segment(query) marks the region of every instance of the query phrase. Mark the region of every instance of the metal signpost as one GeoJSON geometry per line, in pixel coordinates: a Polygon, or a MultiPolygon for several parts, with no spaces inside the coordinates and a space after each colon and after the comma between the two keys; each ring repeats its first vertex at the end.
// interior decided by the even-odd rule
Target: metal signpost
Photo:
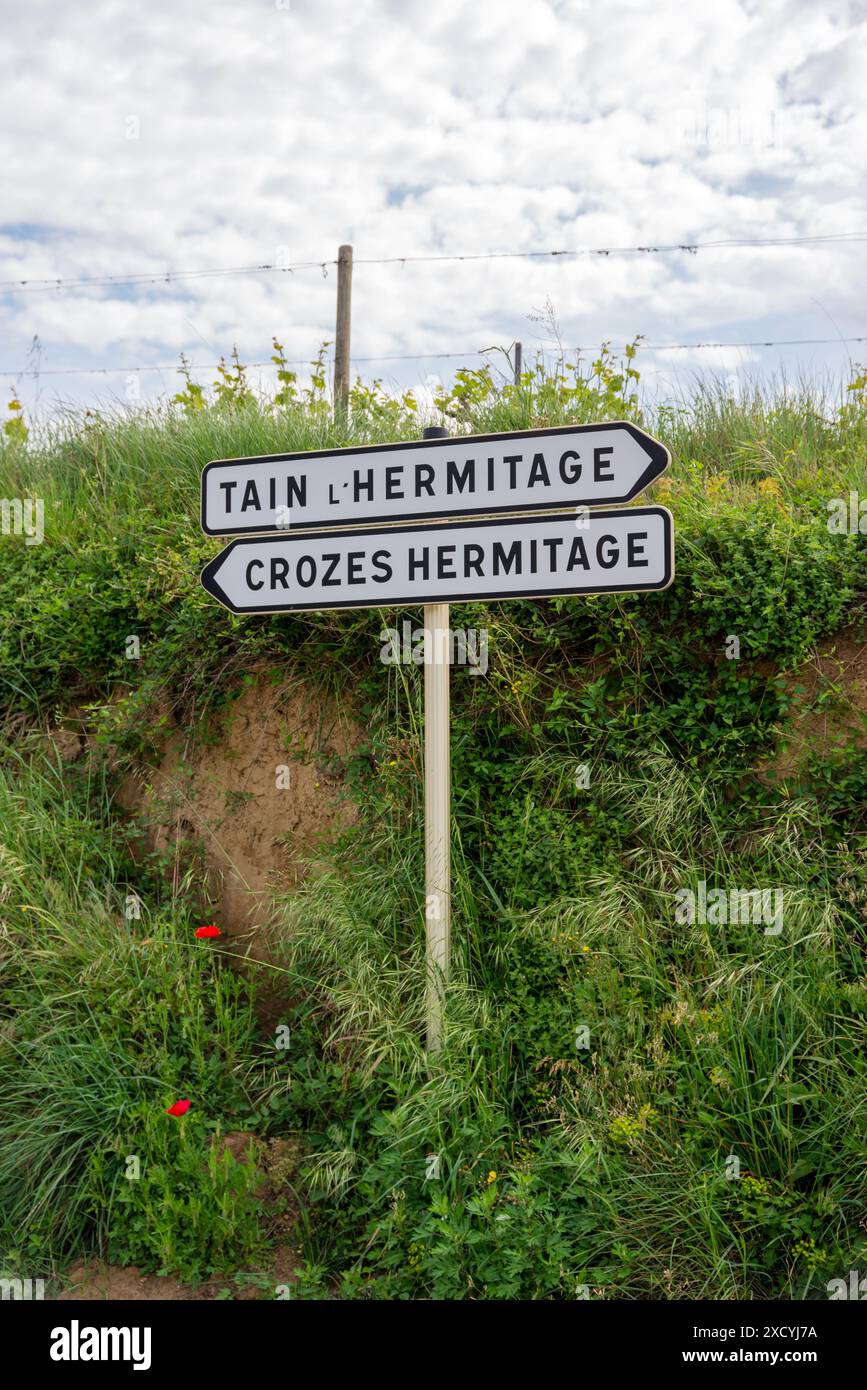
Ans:
{"type": "MultiPolygon", "coordinates": [[[[450,743],[450,611],[448,603],[438,602],[424,605],[425,656],[424,688],[425,910],[426,951],[425,988],[426,1048],[428,1056],[436,1055],[442,1044],[445,992],[449,974],[451,922],[451,770],[450,743]]],[[[423,441],[447,438],[449,431],[443,427],[428,427],[423,432],[423,441]]]]}
{"type": "Polygon", "coordinates": [[[628,422],[454,438],[439,429],[420,442],[211,462],[202,473],[201,520],[207,534],[237,537],[201,572],[204,589],[234,613],[279,613],[423,604],[425,617],[425,780],[427,1049],[433,1055],[442,1045],[444,989],[448,974],[450,938],[449,606],[450,602],[662,590],[671,583],[674,574],[673,519],[665,507],[624,507],[666,469],[671,457],[663,445],[628,422]]]}

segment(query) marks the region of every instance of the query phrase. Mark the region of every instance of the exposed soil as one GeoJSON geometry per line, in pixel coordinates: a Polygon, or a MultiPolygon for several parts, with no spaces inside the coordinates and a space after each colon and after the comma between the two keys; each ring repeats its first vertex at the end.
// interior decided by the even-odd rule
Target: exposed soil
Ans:
{"type": "Polygon", "coordinates": [[[361,741],[360,731],[333,709],[316,708],[305,690],[297,685],[275,685],[263,679],[247,686],[213,728],[197,731],[195,739],[179,731],[169,736],[158,768],[139,767],[126,778],[117,799],[142,825],[144,846],[164,858],[166,871],[179,878],[198,853],[206,866],[215,923],[229,933],[240,933],[267,923],[274,890],[291,888],[303,873],[302,859],[315,855],[350,819],[354,811],[343,794],[341,777],[326,767],[330,759],[344,760],[361,741]]]}
{"type": "Polygon", "coordinates": [[[782,781],[801,772],[811,754],[829,755],[847,750],[856,751],[867,748],[867,631],[862,625],[842,630],[790,679],[789,688],[795,704],[774,756],[760,766],[759,771],[770,780],[782,781]]]}
{"type": "Polygon", "coordinates": [[[272,1253],[266,1271],[241,1273],[232,1279],[215,1279],[199,1285],[185,1284],[168,1277],[143,1273],[135,1266],[121,1267],[94,1261],[79,1260],[67,1273],[68,1286],[57,1297],[57,1301],[208,1301],[229,1296],[234,1300],[243,1301],[278,1298],[281,1287],[288,1289],[295,1280],[299,1257],[289,1246],[276,1246],[272,1253]]]}
{"type": "MultiPolygon", "coordinates": [[[[202,925],[213,923],[229,936],[244,936],[244,955],[261,962],[273,957],[273,934],[281,930],[274,911],[274,895],[292,889],[316,861],[316,857],[352,819],[356,810],[345,793],[342,767],[364,738],[357,723],[298,682],[275,683],[266,670],[251,672],[241,692],[210,724],[168,733],[158,766],[139,764],[125,776],[116,795],[117,804],[131,817],[139,832],[132,849],[140,857],[157,855],[161,870],[178,885],[189,869],[207,884],[202,925]]],[[[92,720],[85,708],[68,710],[47,737],[65,762],[75,762],[93,748],[92,720]]],[[[280,977],[259,978],[255,1007],[261,1029],[268,1035],[285,1016],[287,1001],[280,977]]],[[[106,755],[111,763],[116,756],[110,748],[106,755]]]]}

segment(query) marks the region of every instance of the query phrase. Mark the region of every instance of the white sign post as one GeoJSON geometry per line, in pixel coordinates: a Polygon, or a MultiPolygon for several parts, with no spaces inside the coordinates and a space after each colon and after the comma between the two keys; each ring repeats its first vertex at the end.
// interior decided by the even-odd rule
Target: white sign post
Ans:
{"type": "Polygon", "coordinates": [[[600,508],[600,501],[629,501],[671,461],[665,448],[631,425],[617,424],[459,439],[427,439],[418,444],[211,463],[202,476],[202,525],[212,535],[255,529],[259,534],[237,537],[203,569],[201,581],[208,592],[234,613],[282,613],[423,604],[425,615],[425,714],[426,1004],[428,1053],[435,1054],[442,1046],[444,989],[448,976],[450,941],[449,603],[455,602],[662,590],[674,575],[673,518],[664,506],[600,508]],[[335,523],[326,530],[299,529],[302,518],[335,523]],[[285,525],[279,509],[291,493],[285,525]],[[485,519],[465,519],[481,509],[485,519]],[[543,489],[528,502],[530,490],[543,489]]]}
{"type": "Polygon", "coordinates": [[[445,988],[448,978],[450,954],[451,891],[450,698],[449,604],[425,604],[424,613],[425,638],[424,708],[425,846],[426,885],[425,908],[426,942],[426,1026],[428,1055],[434,1055],[441,1048],[445,988]]]}
{"type": "MultiPolygon", "coordinates": [[[[424,695],[425,861],[425,987],[426,1049],[429,1057],[438,1053],[442,1045],[445,993],[449,973],[451,928],[451,819],[450,700],[450,609],[448,603],[431,603],[424,606],[425,654],[424,695]]],[[[448,438],[448,431],[442,427],[427,427],[423,433],[423,441],[448,438]]]]}

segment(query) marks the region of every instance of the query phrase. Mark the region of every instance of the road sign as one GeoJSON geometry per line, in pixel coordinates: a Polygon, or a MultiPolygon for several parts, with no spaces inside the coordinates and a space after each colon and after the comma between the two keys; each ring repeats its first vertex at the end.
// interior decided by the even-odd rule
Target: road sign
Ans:
{"type": "Polygon", "coordinates": [[[237,539],[204,568],[201,578],[206,591],[235,613],[273,613],[577,594],[632,592],[665,589],[673,578],[672,514],[663,506],[589,511],[556,516],[436,523],[237,539]]]}
{"type": "Polygon", "coordinates": [[[450,793],[448,640],[449,602],[660,590],[670,584],[674,571],[672,515],[663,507],[598,509],[631,501],[667,468],[671,458],[665,446],[628,422],[454,438],[432,429],[418,442],[213,461],[202,471],[201,522],[207,534],[239,537],[205,567],[201,577],[207,591],[235,613],[274,613],[425,604],[425,629],[430,629],[432,661],[425,661],[426,1005],[428,1055],[441,1048],[450,936],[450,793]]]}
{"type": "Polygon", "coordinates": [[[621,504],[631,501],[668,467],[671,455],[663,445],[632,423],[619,422],[485,435],[429,439],[414,442],[215,461],[203,468],[201,490],[201,524],[210,535],[280,532],[304,528],[522,512],[562,511],[569,507],[621,504]]]}

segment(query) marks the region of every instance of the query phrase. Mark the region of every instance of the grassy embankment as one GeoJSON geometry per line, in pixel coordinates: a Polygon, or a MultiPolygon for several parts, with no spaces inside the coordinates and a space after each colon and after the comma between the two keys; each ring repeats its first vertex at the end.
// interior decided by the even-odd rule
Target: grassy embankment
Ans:
{"type": "MultiPolygon", "coordinates": [[[[0,1237],[4,1265],[35,1277],[89,1250],[188,1278],[264,1266],[269,1229],[254,1168],[210,1141],[221,1131],[300,1136],[303,1155],[285,1190],[299,1210],[300,1296],[461,1297],[802,1297],[864,1260],[867,757],[816,743],[780,781],[757,773],[808,698],[789,678],[818,646],[864,618],[867,553],[864,536],[829,532],[827,502],[867,488],[865,378],[834,409],[802,392],[759,393],[738,402],[708,391],[644,421],[672,447],[674,468],[652,496],[675,512],[678,577],[663,595],[456,606],[453,625],[489,630],[488,674],[454,671],[455,953],[447,1050],[428,1071],[421,1050],[423,915],[419,784],[422,671],[379,662],[381,613],[233,619],[199,590],[198,569],[220,547],[197,527],[198,470],[210,458],[418,436],[413,405],[357,387],[349,424],[334,424],[320,378],[304,393],[284,371],[276,404],[252,399],[237,369],[212,400],[189,385],[175,409],[79,421],[37,444],[8,433],[0,460],[0,496],[45,498],[45,544],[0,539],[0,685],[6,733],[1,772],[0,1237]],[[370,740],[343,773],[361,812],[327,869],[286,902],[283,953],[289,1048],[259,1034],[254,1016],[255,977],[239,978],[210,943],[194,940],[198,884],[167,885],[158,862],[134,862],[114,794],[126,757],[150,758],[171,722],[200,731],[250,671],[272,662],[309,681],[313,697],[350,698],[370,740]],[[782,889],[784,928],[677,921],[677,889],[782,889]],[[89,702],[97,740],[85,757],[65,766],[37,732],[60,709],[89,702]],[[164,1114],[179,1094],[193,1101],[182,1121],[164,1114]],[[139,922],[123,916],[130,893],[143,903],[139,922]],[[141,661],[127,659],[128,635],[141,637],[141,661]],[[590,767],[589,787],[575,787],[575,765],[590,767]],[[740,659],[725,656],[730,635],[740,638],[740,659]]],[[[454,430],[484,431],[641,415],[631,378],[603,357],[594,372],[527,373],[521,389],[494,389],[486,372],[460,373],[444,404],[454,430]]],[[[842,691],[825,680],[808,697],[831,715],[842,691]]]]}

